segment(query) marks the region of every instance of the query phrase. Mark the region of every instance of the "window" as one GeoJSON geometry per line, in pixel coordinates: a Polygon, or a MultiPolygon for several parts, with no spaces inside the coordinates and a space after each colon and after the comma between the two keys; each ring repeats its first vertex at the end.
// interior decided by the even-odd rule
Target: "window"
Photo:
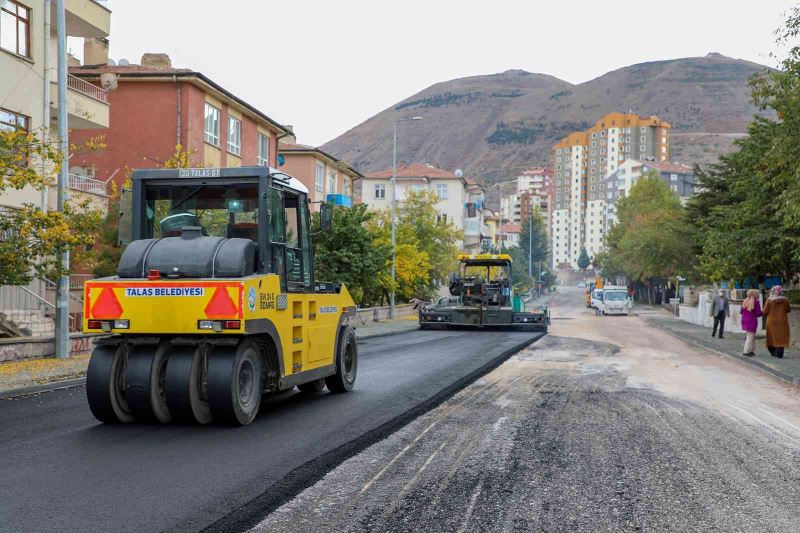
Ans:
{"type": "Polygon", "coordinates": [[[227,148],[229,153],[236,155],[241,155],[241,121],[233,117],[228,116],[228,139],[227,148]]]}
{"type": "Polygon", "coordinates": [[[374,190],[375,195],[375,199],[385,199],[386,190],[385,185],[381,184],[376,184],[374,190]]]}
{"type": "Polygon", "coordinates": [[[678,175],[676,174],[670,174],[670,181],[678,181],[678,175]]]}
{"type": "Polygon", "coordinates": [[[640,144],[640,150],[641,152],[645,152],[646,150],[646,145],[642,144],[641,146],[640,144]]]}
{"type": "Polygon", "coordinates": [[[207,103],[205,105],[205,124],[204,141],[215,146],[220,146],[220,110],[207,103]]]}
{"type": "Polygon", "coordinates": [[[328,178],[328,187],[327,194],[336,194],[337,184],[337,178],[338,178],[336,170],[330,170],[328,178]]]}
{"type": "Polygon", "coordinates": [[[447,223],[447,214],[443,213],[442,213],[438,215],[437,216],[437,223],[441,224],[442,225],[446,225],[447,223]]]}
{"type": "Polygon", "coordinates": [[[350,195],[351,191],[351,181],[349,177],[345,176],[344,178],[343,176],[343,194],[348,195],[350,195]]]}
{"type": "Polygon", "coordinates": [[[644,136],[641,136],[640,141],[641,143],[645,143],[647,140],[646,136],[642,135],[644,136]]]}
{"type": "Polygon", "coordinates": [[[8,132],[20,130],[29,131],[30,119],[27,117],[4,109],[0,109],[0,131],[8,131],[8,132]]]}
{"type": "Polygon", "coordinates": [[[321,193],[323,192],[324,178],[324,167],[321,163],[317,163],[315,173],[315,191],[321,193]]]}
{"type": "Polygon", "coordinates": [[[448,185],[446,184],[437,184],[436,187],[436,191],[437,195],[440,200],[444,200],[448,198],[448,185]]]}
{"type": "Polygon", "coordinates": [[[260,166],[269,166],[269,136],[258,132],[258,145],[257,164],[260,166]]]}
{"type": "Polygon", "coordinates": [[[0,0],[0,48],[13,53],[30,58],[30,36],[29,32],[30,24],[30,9],[12,0],[0,0]]]}

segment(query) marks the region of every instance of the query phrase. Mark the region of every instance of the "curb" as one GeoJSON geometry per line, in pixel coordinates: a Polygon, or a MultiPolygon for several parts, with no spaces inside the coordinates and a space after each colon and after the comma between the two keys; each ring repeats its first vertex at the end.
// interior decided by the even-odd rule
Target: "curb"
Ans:
{"type": "Polygon", "coordinates": [[[382,333],[368,334],[363,336],[359,336],[358,331],[358,327],[355,327],[357,340],[364,340],[368,339],[388,336],[416,331],[420,329],[417,323],[415,328],[414,328],[404,330],[384,332],[382,333]]]}
{"type": "Polygon", "coordinates": [[[658,328],[683,341],[713,353],[757,368],[762,371],[787,383],[796,386],[800,385],[800,377],[789,374],[773,368],[761,362],[757,359],[732,354],[718,350],[708,346],[697,340],[683,336],[664,326],[646,318],[642,317],[647,323],[658,328]]]}
{"type": "Polygon", "coordinates": [[[39,385],[25,387],[4,391],[0,391],[0,400],[4,400],[48,392],[78,387],[85,384],[85,377],[75,378],[65,380],[55,381],[39,385]]]}
{"type": "Polygon", "coordinates": [[[307,463],[297,468],[272,485],[266,488],[262,494],[203,529],[202,533],[223,533],[248,530],[256,526],[268,515],[320,480],[329,472],[375,443],[385,438],[420,416],[442,404],[464,388],[501,365],[512,356],[544,337],[546,333],[532,333],[531,337],[507,350],[477,369],[462,377],[414,407],[379,426],[307,463]]]}

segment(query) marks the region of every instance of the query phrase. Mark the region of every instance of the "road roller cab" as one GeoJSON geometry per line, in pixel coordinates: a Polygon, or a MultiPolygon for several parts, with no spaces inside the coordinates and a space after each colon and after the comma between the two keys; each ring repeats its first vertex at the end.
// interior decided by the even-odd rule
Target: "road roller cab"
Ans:
{"type": "MultiPolygon", "coordinates": [[[[296,386],[305,392],[319,392],[326,386],[332,393],[351,390],[357,372],[357,343],[349,321],[356,307],[344,285],[315,280],[308,191],[298,180],[266,166],[223,169],[167,169],[134,171],[132,191],[122,193],[119,237],[125,247],[115,276],[85,283],[84,332],[108,334],[97,342],[87,373],[87,396],[92,413],[103,422],[156,421],[164,423],[175,420],[248,424],[256,417],[262,393],[286,390],[296,386]]],[[[322,230],[330,226],[331,212],[324,203],[319,211],[322,230]]]]}

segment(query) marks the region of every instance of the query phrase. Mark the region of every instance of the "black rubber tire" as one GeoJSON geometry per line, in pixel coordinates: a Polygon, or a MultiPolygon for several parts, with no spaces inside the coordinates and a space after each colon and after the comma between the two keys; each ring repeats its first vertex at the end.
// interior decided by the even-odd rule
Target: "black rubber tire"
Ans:
{"type": "Polygon", "coordinates": [[[203,346],[174,346],[167,361],[165,380],[166,403],[173,419],[187,423],[194,423],[207,424],[214,420],[204,393],[203,380],[205,375],[203,346]]]}
{"type": "Polygon", "coordinates": [[[134,420],[129,408],[125,394],[125,386],[127,359],[127,347],[123,345],[117,346],[97,346],[94,350],[87,370],[86,383],[87,398],[91,412],[100,421],[106,423],[128,423],[134,420]]]}
{"type": "Polygon", "coordinates": [[[244,338],[235,349],[221,346],[216,348],[209,361],[208,378],[208,392],[209,406],[215,419],[223,423],[242,426],[250,424],[257,416],[261,402],[263,365],[262,355],[257,342],[253,339],[244,338]]]}
{"type": "Polygon", "coordinates": [[[166,375],[166,366],[171,345],[167,338],[157,345],[141,345],[133,347],[128,356],[126,388],[126,394],[131,412],[137,421],[160,423],[168,423],[172,420],[166,401],[165,391],[166,375]]]}
{"type": "Polygon", "coordinates": [[[323,391],[325,387],[325,378],[321,378],[316,380],[298,385],[298,389],[303,393],[307,394],[311,394],[318,393],[323,391]]]}
{"type": "Polygon", "coordinates": [[[345,328],[340,337],[336,360],[336,373],[324,379],[329,391],[333,393],[342,393],[351,391],[354,386],[357,374],[358,364],[358,347],[355,332],[351,327],[345,328]]]}

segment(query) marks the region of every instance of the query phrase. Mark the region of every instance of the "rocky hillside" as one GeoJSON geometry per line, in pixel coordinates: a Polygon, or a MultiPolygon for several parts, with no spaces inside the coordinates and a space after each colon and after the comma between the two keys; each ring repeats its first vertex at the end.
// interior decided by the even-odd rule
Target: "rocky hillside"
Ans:
{"type": "Polygon", "coordinates": [[[398,160],[405,162],[428,162],[449,169],[461,168],[487,183],[507,179],[526,166],[549,163],[550,146],[568,133],[587,127],[607,112],[631,110],[642,115],[656,114],[670,122],[676,135],[672,159],[689,164],[707,164],[732,147],[732,135],[744,132],[749,119],[756,111],[749,100],[748,78],[767,67],[715,54],[704,57],[679,59],[638,64],[616,70],[590,81],[575,85],[548,75],[512,70],[498,74],[463,78],[436,84],[385,110],[324,145],[323,149],[350,161],[363,171],[383,170],[391,164],[392,120],[421,115],[424,120],[399,124],[398,160]]]}

